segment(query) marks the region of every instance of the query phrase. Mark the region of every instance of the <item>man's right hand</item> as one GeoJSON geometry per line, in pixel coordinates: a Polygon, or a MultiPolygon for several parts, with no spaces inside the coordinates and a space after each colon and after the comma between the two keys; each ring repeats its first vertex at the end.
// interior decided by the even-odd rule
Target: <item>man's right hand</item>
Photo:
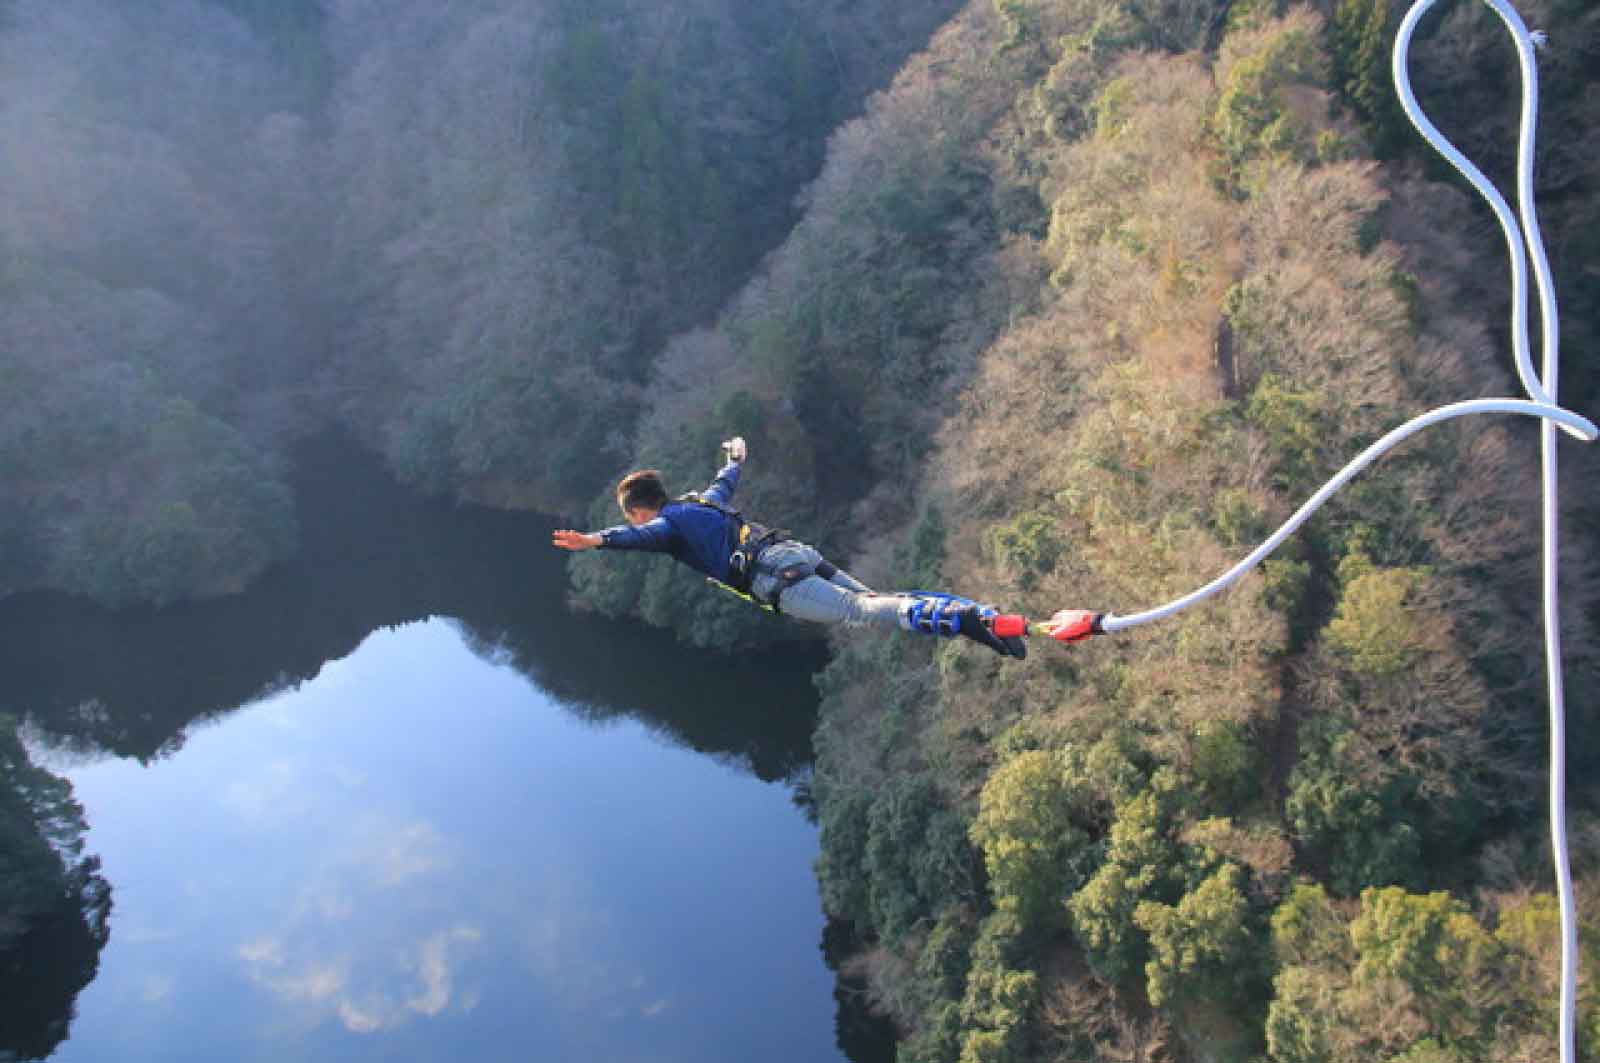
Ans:
{"type": "Polygon", "coordinates": [[[562,529],[553,532],[553,546],[571,551],[579,551],[596,548],[601,545],[602,539],[599,534],[590,534],[572,530],[562,529]]]}
{"type": "Polygon", "coordinates": [[[728,440],[724,441],[721,445],[727,460],[742,463],[746,458],[748,452],[746,442],[742,436],[736,436],[728,440]]]}

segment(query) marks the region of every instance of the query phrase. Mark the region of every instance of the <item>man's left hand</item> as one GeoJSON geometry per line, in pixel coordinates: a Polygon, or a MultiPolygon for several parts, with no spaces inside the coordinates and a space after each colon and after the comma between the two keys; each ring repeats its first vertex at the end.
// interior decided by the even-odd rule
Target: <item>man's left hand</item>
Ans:
{"type": "Polygon", "coordinates": [[[596,548],[601,545],[602,540],[600,534],[590,534],[572,530],[562,529],[553,532],[553,546],[571,551],[579,551],[596,548]]]}

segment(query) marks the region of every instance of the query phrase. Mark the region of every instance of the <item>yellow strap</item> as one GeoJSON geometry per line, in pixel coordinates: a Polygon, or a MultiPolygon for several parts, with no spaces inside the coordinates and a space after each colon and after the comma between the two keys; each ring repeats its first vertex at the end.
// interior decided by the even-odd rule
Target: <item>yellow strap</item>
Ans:
{"type": "Polygon", "coordinates": [[[707,582],[728,592],[768,612],[777,613],[777,609],[766,603],[761,602],[749,595],[710,577],[705,577],[707,582]]]}

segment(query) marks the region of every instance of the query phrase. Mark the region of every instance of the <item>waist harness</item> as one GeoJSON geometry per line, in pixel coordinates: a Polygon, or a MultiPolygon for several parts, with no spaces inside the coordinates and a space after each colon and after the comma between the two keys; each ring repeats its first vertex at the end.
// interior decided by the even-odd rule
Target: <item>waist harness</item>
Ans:
{"type": "Polygon", "coordinates": [[[789,538],[789,533],[782,529],[774,528],[746,519],[740,511],[713,499],[707,498],[697,492],[691,492],[679,497],[676,501],[712,508],[735,523],[736,529],[736,545],[728,558],[729,572],[727,585],[742,594],[749,595],[755,567],[762,551],[774,543],[789,538]]]}
{"type": "Polygon", "coordinates": [[[814,574],[829,578],[836,569],[826,561],[814,566],[807,564],[789,565],[774,574],[780,583],[770,603],[759,602],[750,593],[760,555],[773,544],[793,538],[788,531],[749,520],[739,511],[723,503],[704,497],[695,491],[678,497],[677,501],[715,509],[737,525],[736,545],[729,557],[729,575],[724,585],[739,594],[775,612],[779,612],[778,599],[788,587],[814,574]]]}

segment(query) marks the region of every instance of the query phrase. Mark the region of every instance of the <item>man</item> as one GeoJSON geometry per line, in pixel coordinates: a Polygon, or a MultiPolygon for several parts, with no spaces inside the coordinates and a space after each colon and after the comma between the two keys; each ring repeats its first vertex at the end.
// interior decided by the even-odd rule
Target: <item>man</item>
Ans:
{"type": "Polygon", "coordinates": [[[986,622],[996,610],[952,595],[919,592],[879,595],[822,557],[814,548],[746,518],[728,505],[739,482],[748,447],[741,436],[724,443],[725,465],[704,492],[670,500],[657,470],[633,471],[618,484],[616,498],[627,522],[592,534],[566,529],[553,532],[553,545],[566,550],[609,549],[666,553],[690,567],[777,612],[807,621],[971,638],[1001,655],[1022,658],[1027,654],[1021,637],[998,638],[986,622]]]}

